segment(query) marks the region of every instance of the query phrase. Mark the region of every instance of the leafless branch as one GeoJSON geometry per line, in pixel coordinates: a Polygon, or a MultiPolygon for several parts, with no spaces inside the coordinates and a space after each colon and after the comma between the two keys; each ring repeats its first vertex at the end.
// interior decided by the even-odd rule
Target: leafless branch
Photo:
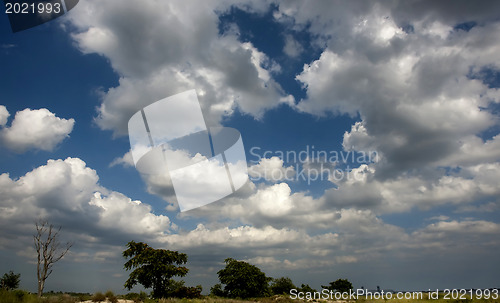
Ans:
{"type": "Polygon", "coordinates": [[[59,234],[61,227],[56,229],[53,225],[48,223],[47,221],[40,220],[35,222],[36,230],[36,234],[33,236],[35,249],[37,253],[37,268],[38,290],[38,296],[40,297],[43,291],[46,279],[49,277],[52,272],[52,266],[66,255],[73,244],[69,242],[66,243],[65,248],[60,249],[59,234]]]}

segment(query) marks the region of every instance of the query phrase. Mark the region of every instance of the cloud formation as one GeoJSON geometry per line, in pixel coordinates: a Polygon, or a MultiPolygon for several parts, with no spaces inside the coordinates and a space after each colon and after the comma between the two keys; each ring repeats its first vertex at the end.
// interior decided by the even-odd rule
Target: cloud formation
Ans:
{"type": "MultiPolygon", "coordinates": [[[[210,125],[217,125],[223,117],[232,114],[236,108],[259,119],[265,110],[274,107],[281,102],[290,99],[284,93],[281,87],[272,77],[272,73],[279,70],[279,66],[248,42],[243,43],[238,41],[236,32],[229,32],[223,35],[219,34],[217,13],[221,13],[229,9],[232,5],[239,6],[238,2],[231,4],[221,1],[207,1],[193,7],[187,6],[181,1],[171,1],[167,3],[159,3],[155,1],[144,1],[139,5],[132,1],[109,1],[105,3],[98,1],[87,1],[71,14],[69,21],[78,28],[78,32],[72,35],[82,53],[98,53],[108,58],[112,66],[121,76],[118,86],[104,93],[102,103],[98,110],[97,123],[102,129],[112,130],[117,135],[126,135],[126,122],[139,109],[151,103],[164,98],[193,88],[197,91],[205,117],[210,125]]],[[[243,0],[241,6],[252,11],[263,11],[268,6],[264,3],[247,7],[243,0]]]]}
{"type": "Polygon", "coordinates": [[[162,235],[171,230],[172,226],[169,218],[163,215],[153,215],[151,206],[132,199],[118,192],[112,191],[99,185],[96,171],[86,166],[85,162],[77,158],[68,158],[64,160],[48,160],[47,164],[36,168],[17,179],[11,179],[7,173],[0,174],[0,200],[2,228],[6,233],[2,234],[0,241],[3,247],[13,246],[17,247],[15,239],[10,239],[9,234],[16,234],[31,233],[33,228],[32,224],[36,218],[43,218],[56,225],[61,225],[77,239],[85,244],[94,243],[103,243],[107,244],[128,242],[130,238],[137,236],[150,239],[162,235]]]}
{"type": "Polygon", "coordinates": [[[1,105],[0,106],[0,126],[4,126],[7,122],[10,115],[8,111],[5,106],[1,105]]]}
{"type": "Polygon", "coordinates": [[[298,102],[297,109],[322,116],[327,112],[335,112],[361,116],[362,121],[357,123],[344,137],[344,148],[348,150],[376,150],[387,160],[380,163],[380,174],[390,177],[414,168],[438,165],[451,157],[457,157],[464,148],[464,141],[469,141],[475,137],[480,149],[486,148],[487,142],[478,143],[480,133],[499,123],[497,117],[485,109],[492,103],[500,103],[499,90],[469,76],[471,69],[479,69],[486,65],[495,65],[499,58],[493,54],[498,46],[493,40],[480,49],[470,42],[481,37],[488,37],[498,32],[498,24],[486,25],[466,32],[453,30],[452,25],[434,23],[427,26],[414,26],[414,33],[405,33],[390,19],[377,14],[366,15],[364,22],[352,27],[353,38],[349,53],[337,48],[335,44],[324,51],[319,59],[306,66],[296,79],[303,83],[307,90],[307,98],[298,102]],[[434,27],[446,29],[436,34],[434,27]],[[358,40],[366,45],[362,47],[355,45],[358,40]],[[375,29],[381,32],[370,33],[375,29]],[[377,50],[381,53],[370,53],[377,50]]]}
{"type": "Polygon", "coordinates": [[[114,159],[113,160],[109,165],[109,167],[113,167],[119,165],[123,166],[124,167],[134,167],[135,164],[134,163],[131,151],[129,151],[122,156],[123,157],[118,157],[114,159]]]}
{"type": "Polygon", "coordinates": [[[10,149],[21,153],[31,149],[37,149],[47,151],[52,151],[72,132],[75,121],[74,119],[68,119],[60,118],[46,108],[32,110],[28,108],[16,113],[12,121],[10,126],[5,126],[9,114],[3,105],[0,109],[0,124],[5,127],[0,130],[0,137],[4,145],[10,149]]]}
{"type": "Polygon", "coordinates": [[[249,175],[254,181],[265,180],[273,182],[277,182],[285,179],[292,180],[294,179],[296,173],[293,166],[284,167],[284,161],[278,157],[275,156],[270,158],[261,158],[258,164],[249,167],[248,171],[249,175]]]}

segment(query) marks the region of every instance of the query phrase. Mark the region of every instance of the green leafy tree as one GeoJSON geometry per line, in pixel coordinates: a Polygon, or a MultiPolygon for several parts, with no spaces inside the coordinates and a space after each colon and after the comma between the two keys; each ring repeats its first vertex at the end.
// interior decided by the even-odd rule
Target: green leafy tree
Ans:
{"type": "Polygon", "coordinates": [[[327,286],[323,286],[322,284],[322,288],[324,288],[337,292],[342,292],[340,293],[347,292],[348,292],[353,289],[352,283],[346,279],[337,279],[336,281],[328,283],[331,285],[327,286]]]}
{"type": "Polygon", "coordinates": [[[134,269],[130,274],[128,279],[125,283],[125,287],[129,290],[136,284],[141,284],[146,288],[153,288],[152,297],[155,298],[171,297],[178,287],[178,282],[171,278],[177,276],[183,277],[188,273],[188,269],[181,265],[187,263],[187,255],[179,252],[162,249],[153,249],[144,243],[131,241],[127,244],[127,248],[123,253],[124,258],[129,259],[124,266],[126,270],[134,269]]]}
{"type": "Polygon", "coordinates": [[[272,280],[270,288],[271,292],[276,295],[287,294],[289,294],[291,289],[296,289],[296,287],[293,283],[291,279],[287,277],[280,277],[282,278],[274,279],[272,280]]]}
{"type": "Polygon", "coordinates": [[[15,289],[19,287],[20,279],[20,274],[16,274],[12,271],[9,271],[9,273],[5,273],[1,279],[0,280],[0,284],[2,289],[10,290],[15,289]]]}
{"type": "Polygon", "coordinates": [[[268,284],[271,279],[267,277],[259,268],[246,262],[237,260],[230,258],[225,259],[226,267],[218,272],[218,276],[221,283],[225,285],[223,293],[228,297],[237,298],[261,297],[268,296],[270,293],[268,284]]]}

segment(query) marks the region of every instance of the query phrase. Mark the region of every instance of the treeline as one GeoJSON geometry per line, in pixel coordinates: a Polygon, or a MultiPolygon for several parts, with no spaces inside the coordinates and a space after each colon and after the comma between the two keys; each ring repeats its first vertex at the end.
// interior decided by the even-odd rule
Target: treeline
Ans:
{"type": "MultiPolygon", "coordinates": [[[[193,287],[186,287],[183,280],[177,281],[172,277],[183,277],[188,273],[189,269],[183,265],[187,263],[187,255],[176,251],[152,248],[145,243],[132,241],[127,244],[127,248],[122,254],[127,260],[124,266],[126,270],[132,270],[124,286],[130,290],[135,284],[140,284],[147,288],[152,288],[151,296],[158,299],[171,297],[184,298],[196,298],[201,297],[202,288],[200,285],[193,287]]],[[[295,289],[299,292],[313,292],[317,291],[307,284],[303,284],[299,287],[295,286],[290,278],[284,277],[275,279],[268,277],[256,266],[243,261],[239,261],[228,257],[225,261],[225,267],[217,272],[220,283],[214,285],[210,290],[210,295],[220,297],[245,299],[246,298],[266,297],[274,295],[290,294],[290,289],[295,289]]],[[[352,290],[352,284],[346,279],[339,279],[326,286],[321,287],[340,292],[352,290]]]]}

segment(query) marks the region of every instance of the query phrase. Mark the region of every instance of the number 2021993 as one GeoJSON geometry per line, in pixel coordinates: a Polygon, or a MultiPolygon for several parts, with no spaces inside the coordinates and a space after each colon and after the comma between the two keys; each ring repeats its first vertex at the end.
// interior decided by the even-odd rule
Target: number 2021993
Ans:
{"type": "Polygon", "coordinates": [[[5,6],[5,13],[10,14],[43,14],[47,13],[49,14],[53,13],[58,14],[62,11],[61,3],[36,3],[38,4],[32,3],[13,3],[7,2],[5,6]]]}

